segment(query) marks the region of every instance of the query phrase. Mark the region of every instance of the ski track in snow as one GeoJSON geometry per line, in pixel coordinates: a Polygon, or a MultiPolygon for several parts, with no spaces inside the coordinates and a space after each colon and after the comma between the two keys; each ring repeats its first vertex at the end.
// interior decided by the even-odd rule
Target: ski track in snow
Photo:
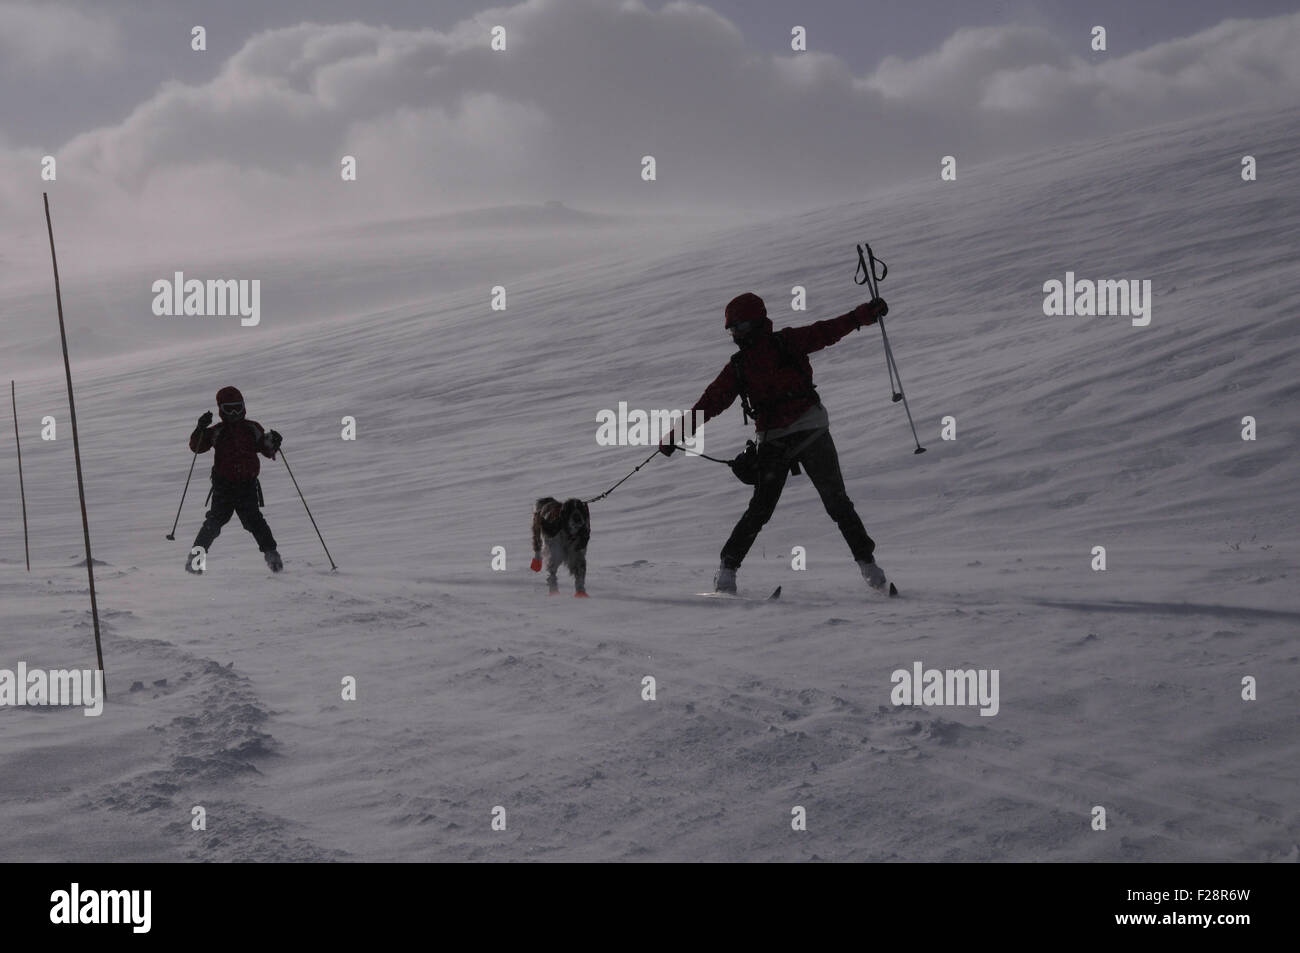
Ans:
{"type": "MultiPolygon", "coordinates": [[[[666,242],[651,255],[622,246],[511,283],[508,313],[488,312],[482,289],[456,290],[374,313],[277,328],[269,292],[263,327],[152,353],[143,316],[136,355],[95,361],[83,350],[77,311],[68,316],[110,694],[100,719],[65,710],[0,708],[0,842],[6,860],[899,860],[1296,861],[1300,856],[1295,491],[1300,430],[1294,236],[1299,225],[1297,112],[1186,124],[964,172],[951,189],[925,185],[772,224],[666,242]],[[914,458],[903,412],[889,402],[878,335],[870,328],[813,357],[849,488],[901,598],[869,596],[806,479],[795,478],[739,576],[752,597],[785,587],[777,603],[699,599],[747,490],[706,460],[657,459],[594,509],[588,600],[546,596],[543,578],[528,571],[528,520],[536,497],[598,494],[645,456],[593,443],[599,408],[688,406],[727,359],[720,305],[741,289],[765,295],[779,326],[835,315],[864,297],[850,282],[852,244],[867,237],[889,264],[890,334],[928,454],[914,458]],[[198,528],[210,457],[198,462],[175,542],[164,541],[189,464],[183,441],[221,384],[242,388],[252,417],[282,431],[293,468],[341,570],[332,574],[281,464],[263,463],[267,511],[288,571],[272,577],[236,519],[221,533],[202,579],[183,575],[184,546],[198,528]],[[1119,318],[1043,318],[1041,283],[1070,269],[1087,278],[1151,277],[1156,295],[1150,328],[1119,318]],[[890,673],[917,660],[938,668],[999,668],[1002,711],[890,706],[890,673]],[[1228,188],[1244,140],[1269,162],[1260,182],[1228,188]],[[787,288],[807,285],[811,312],[782,319],[787,288]],[[1258,443],[1236,439],[1243,414],[1259,418],[1258,443]],[[938,417],[958,416],[958,441],[938,441],[938,417]],[[1243,674],[1259,678],[1260,701],[1239,700],[1243,674]],[[338,440],[342,415],[357,416],[359,440],[338,440]],[[1108,547],[1108,573],[1087,568],[1096,544],[1108,547]],[[508,572],[489,571],[492,546],[507,547],[508,572]],[[794,544],[808,548],[808,572],[789,569],[794,544]],[[790,831],[794,804],[808,808],[809,830],[790,831]],[[1094,804],[1108,809],[1106,833],[1088,827],[1094,804]],[[507,831],[489,830],[494,805],[507,807],[507,831]],[[192,806],[207,808],[208,830],[190,830],[192,806]],[[345,675],[358,678],[358,701],[340,700],[345,675]],[[656,677],[658,700],[640,700],[643,676],[656,677]]],[[[34,571],[23,572],[19,520],[0,526],[6,667],[91,666],[93,651],[62,370],[46,366],[18,381],[34,571]],[[56,415],[60,439],[44,443],[33,422],[56,415]]],[[[744,441],[736,408],[706,428],[706,452],[727,456],[744,441]]],[[[65,294],[84,294],[77,261],[65,261],[65,294]]],[[[17,485],[14,459],[3,456],[0,485],[17,485]]]]}

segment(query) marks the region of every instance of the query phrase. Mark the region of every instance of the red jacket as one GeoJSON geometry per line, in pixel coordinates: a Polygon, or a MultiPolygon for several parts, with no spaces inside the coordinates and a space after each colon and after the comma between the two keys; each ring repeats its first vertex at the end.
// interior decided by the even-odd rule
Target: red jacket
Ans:
{"type": "Polygon", "coordinates": [[[260,471],[259,453],[271,459],[275,459],[275,452],[271,447],[268,436],[260,424],[251,420],[244,419],[231,422],[219,422],[205,429],[196,429],[189,441],[190,449],[195,453],[203,453],[215,446],[215,460],[214,469],[216,476],[228,482],[239,483],[255,479],[260,471]]]}
{"type": "MultiPolygon", "coordinates": [[[[788,426],[818,402],[807,387],[813,373],[807,355],[834,344],[856,328],[875,323],[875,318],[860,319],[854,311],[837,317],[820,321],[803,327],[787,328],[758,338],[738,353],[749,399],[757,418],[755,424],[757,432],[788,426]],[[784,356],[773,338],[780,335],[789,357],[784,356]]],[[[736,399],[739,393],[739,384],[733,364],[729,361],[692,408],[691,413],[702,409],[706,421],[724,412],[736,399]]]]}

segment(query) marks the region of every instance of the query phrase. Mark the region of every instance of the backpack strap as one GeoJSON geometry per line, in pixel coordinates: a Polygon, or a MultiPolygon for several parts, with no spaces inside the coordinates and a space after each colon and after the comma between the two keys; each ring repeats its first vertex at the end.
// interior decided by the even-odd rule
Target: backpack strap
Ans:
{"type": "Polygon", "coordinates": [[[743,363],[741,359],[741,351],[736,351],[729,360],[737,379],[738,394],[741,401],[743,420],[746,425],[750,424],[751,419],[756,421],[756,415],[749,399],[747,383],[743,371],[743,363]]]}

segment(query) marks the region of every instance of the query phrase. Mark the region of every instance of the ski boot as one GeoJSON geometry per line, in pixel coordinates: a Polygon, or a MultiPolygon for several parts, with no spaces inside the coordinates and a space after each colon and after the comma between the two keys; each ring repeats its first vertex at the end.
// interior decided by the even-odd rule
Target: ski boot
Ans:
{"type": "Polygon", "coordinates": [[[872,559],[871,561],[858,561],[857,564],[864,579],[871,588],[877,592],[886,593],[891,596],[897,595],[897,589],[893,584],[888,582],[883,571],[872,559]]]}
{"type": "Polygon", "coordinates": [[[264,553],[266,563],[273,573],[279,573],[283,568],[283,563],[280,555],[277,550],[271,550],[264,553]]]}
{"type": "Polygon", "coordinates": [[[733,595],[737,594],[736,573],[736,569],[722,564],[715,574],[714,579],[715,591],[719,593],[724,593],[733,595]]]}

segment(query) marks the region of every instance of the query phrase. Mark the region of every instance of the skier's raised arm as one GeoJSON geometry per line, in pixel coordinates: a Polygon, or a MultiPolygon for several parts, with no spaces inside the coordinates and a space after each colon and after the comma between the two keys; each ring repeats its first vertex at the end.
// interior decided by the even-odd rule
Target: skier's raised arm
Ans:
{"type": "Polygon", "coordinates": [[[805,326],[785,329],[781,332],[786,343],[794,351],[804,354],[815,352],[836,343],[853,330],[876,323],[877,319],[888,314],[888,307],[884,300],[878,298],[858,306],[852,311],[834,318],[822,320],[805,326]]]}
{"type": "Polygon", "coordinates": [[[212,432],[208,429],[214,415],[209,411],[198,418],[197,425],[189,439],[189,447],[193,453],[203,453],[212,448],[212,432]]]}

